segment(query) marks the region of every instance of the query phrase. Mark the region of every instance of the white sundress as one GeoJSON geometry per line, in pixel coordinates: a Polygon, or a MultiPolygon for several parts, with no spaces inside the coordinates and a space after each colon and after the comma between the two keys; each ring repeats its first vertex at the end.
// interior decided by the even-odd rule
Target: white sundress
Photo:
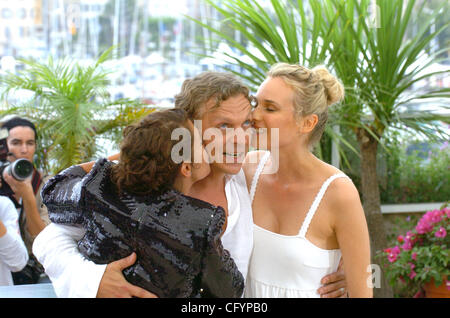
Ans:
{"type": "MultiPolygon", "coordinates": [[[[332,176],[324,182],[305,218],[298,235],[289,236],[278,234],[254,225],[254,245],[250,261],[244,297],[269,298],[318,298],[317,289],[322,286],[320,281],[323,277],[336,271],[341,257],[340,249],[329,250],[321,249],[306,239],[306,234],[310,223],[329,185],[337,178],[348,177],[344,174],[340,173],[332,176]]],[[[253,201],[259,177],[270,154],[268,151],[262,159],[259,164],[252,182],[250,196],[253,201]]]]}

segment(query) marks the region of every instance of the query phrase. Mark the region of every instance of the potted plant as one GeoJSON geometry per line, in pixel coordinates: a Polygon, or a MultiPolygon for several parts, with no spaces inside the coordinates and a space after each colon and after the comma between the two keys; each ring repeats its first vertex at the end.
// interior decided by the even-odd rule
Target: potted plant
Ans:
{"type": "Polygon", "coordinates": [[[450,208],[445,207],[440,210],[429,211],[423,215],[415,227],[404,235],[398,235],[397,240],[398,244],[393,247],[385,249],[382,255],[382,261],[384,264],[386,274],[391,285],[404,284],[406,288],[413,290],[419,286],[420,291],[417,295],[424,291],[426,297],[435,298],[450,297],[450,253],[449,249],[450,241],[450,208]]]}

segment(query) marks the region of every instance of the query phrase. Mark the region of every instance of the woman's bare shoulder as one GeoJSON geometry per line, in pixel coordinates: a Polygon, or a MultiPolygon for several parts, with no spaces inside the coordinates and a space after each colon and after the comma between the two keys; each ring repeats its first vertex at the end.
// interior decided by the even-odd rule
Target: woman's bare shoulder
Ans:
{"type": "Polygon", "coordinates": [[[353,210],[353,206],[354,207],[359,209],[361,206],[361,202],[359,193],[356,187],[351,179],[347,177],[342,177],[336,179],[332,182],[327,190],[327,199],[328,203],[334,207],[334,210],[342,211],[346,211],[353,210]]]}
{"type": "Polygon", "coordinates": [[[332,224],[336,231],[348,230],[352,231],[365,227],[365,215],[358,190],[352,181],[348,178],[338,178],[333,181],[327,191],[327,198],[326,202],[327,210],[333,212],[328,215],[330,223],[332,224]]]}

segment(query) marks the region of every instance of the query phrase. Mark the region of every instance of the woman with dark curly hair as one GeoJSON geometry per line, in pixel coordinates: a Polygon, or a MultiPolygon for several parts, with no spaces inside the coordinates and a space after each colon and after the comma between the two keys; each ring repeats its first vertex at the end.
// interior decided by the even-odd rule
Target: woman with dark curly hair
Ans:
{"type": "Polygon", "coordinates": [[[136,252],[137,262],[123,271],[129,282],[152,292],[161,297],[241,297],[245,281],[227,251],[223,249],[220,237],[226,225],[226,217],[224,209],[186,195],[196,181],[203,179],[210,173],[209,165],[205,159],[206,153],[202,145],[199,133],[188,118],[185,111],[178,109],[153,112],[136,124],[127,127],[123,132],[124,138],[121,144],[120,160],[117,164],[102,158],[93,164],[85,164],[68,168],[53,178],[45,185],[42,194],[52,222],[69,225],[80,225],[87,230],[77,247],[86,258],[99,264],[106,264],[136,252]],[[180,142],[172,137],[177,129],[181,129],[183,137],[188,137],[188,147],[176,147],[180,142]]]}

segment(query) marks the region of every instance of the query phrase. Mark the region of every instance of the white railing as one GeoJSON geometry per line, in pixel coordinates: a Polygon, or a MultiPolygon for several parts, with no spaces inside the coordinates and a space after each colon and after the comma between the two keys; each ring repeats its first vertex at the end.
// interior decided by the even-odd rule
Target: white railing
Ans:
{"type": "Polygon", "coordinates": [[[401,204],[387,204],[381,205],[381,211],[383,214],[404,213],[411,213],[426,212],[432,210],[439,209],[446,203],[442,202],[440,203],[423,203],[401,204]]]}

